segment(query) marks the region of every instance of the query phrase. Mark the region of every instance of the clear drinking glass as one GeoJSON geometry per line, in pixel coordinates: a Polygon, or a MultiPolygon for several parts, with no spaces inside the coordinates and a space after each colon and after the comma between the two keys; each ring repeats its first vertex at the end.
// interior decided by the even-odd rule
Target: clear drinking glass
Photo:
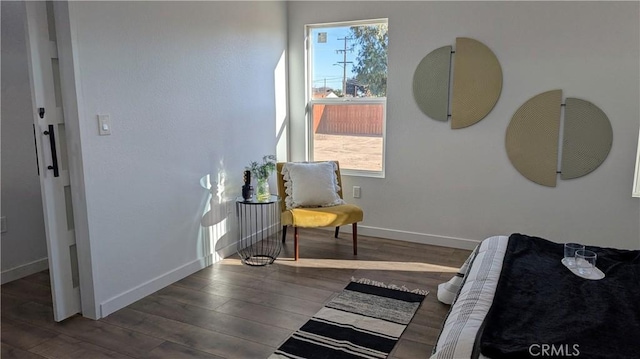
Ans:
{"type": "Polygon", "coordinates": [[[581,275],[587,276],[591,274],[596,265],[597,256],[595,252],[588,250],[583,249],[575,251],[575,262],[578,273],[581,275]]]}
{"type": "Polygon", "coordinates": [[[575,243],[565,243],[564,246],[564,261],[568,268],[575,268],[576,266],[575,258],[575,254],[577,250],[584,250],[585,246],[581,244],[575,243]]]}

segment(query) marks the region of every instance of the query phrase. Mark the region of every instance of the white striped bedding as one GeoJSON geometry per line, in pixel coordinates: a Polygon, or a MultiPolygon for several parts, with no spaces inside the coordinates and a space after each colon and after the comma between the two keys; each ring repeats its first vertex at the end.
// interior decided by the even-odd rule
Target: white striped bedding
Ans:
{"type": "MultiPolygon", "coordinates": [[[[502,263],[508,242],[508,236],[494,236],[484,240],[471,255],[471,265],[463,279],[462,286],[448,314],[441,333],[430,359],[468,359],[472,357],[472,353],[477,333],[487,313],[491,306],[502,267],[502,263]]],[[[480,354],[479,359],[487,358],[480,354]]]]}

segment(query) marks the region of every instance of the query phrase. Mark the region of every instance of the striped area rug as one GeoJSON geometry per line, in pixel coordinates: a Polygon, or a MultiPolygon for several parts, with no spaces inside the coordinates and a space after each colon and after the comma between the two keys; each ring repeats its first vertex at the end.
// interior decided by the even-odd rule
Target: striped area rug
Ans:
{"type": "Polygon", "coordinates": [[[365,279],[350,282],[346,288],[327,304],[273,353],[268,359],[299,358],[319,359],[364,358],[386,358],[389,354],[426,296],[428,291],[418,289],[411,291],[405,287],[399,287],[365,279]]]}

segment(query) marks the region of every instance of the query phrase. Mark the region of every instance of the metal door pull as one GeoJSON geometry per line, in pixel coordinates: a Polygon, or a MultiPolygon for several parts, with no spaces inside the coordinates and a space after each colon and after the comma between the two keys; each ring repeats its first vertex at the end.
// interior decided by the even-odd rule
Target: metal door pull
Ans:
{"type": "Polygon", "coordinates": [[[55,140],[54,125],[49,124],[51,125],[48,125],[48,131],[44,131],[44,134],[49,136],[50,146],[51,150],[52,160],[53,163],[47,167],[49,170],[53,170],[54,176],[55,177],[59,177],[59,173],[57,155],[55,140]]]}

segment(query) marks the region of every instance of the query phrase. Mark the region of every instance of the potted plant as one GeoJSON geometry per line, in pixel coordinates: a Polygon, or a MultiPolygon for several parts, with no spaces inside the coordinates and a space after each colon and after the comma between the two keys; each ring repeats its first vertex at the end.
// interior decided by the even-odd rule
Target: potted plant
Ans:
{"type": "Polygon", "coordinates": [[[262,160],[262,164],[256,161],[251,161],[249,166],[245,168],[251,171],[257,182],[256,191],[256,199],[259,201],[264,201],[268,200],[270,196],[270,192],[269,188],[268,179],[271,173],[275,170],[276,166],[276,159],[275,155],[265,155],[262,160]]]}

